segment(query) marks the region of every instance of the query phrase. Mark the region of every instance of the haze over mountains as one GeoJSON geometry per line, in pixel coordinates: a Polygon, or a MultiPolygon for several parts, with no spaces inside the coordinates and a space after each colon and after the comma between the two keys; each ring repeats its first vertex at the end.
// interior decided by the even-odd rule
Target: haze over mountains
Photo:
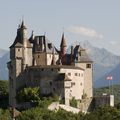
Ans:
{"type": "Polygon", "coordinates": [[[8,74],[7,63],[9,60],[9,52],[5,50],[0,49],[0,80],[8,80],[8,74]]]}
{"type": "MultiPolygon", "coordinates": [[[[107,82],[106,78],[109,74],[113,76],[113,82],[114,84],[118,84],[119,83],[120,85],[120,79],[119,81],[120,75],[119,73],[120,69],[120,56],[114,55],[114,54],[109,52],[104,48],[98,48],[93,46],[87,41],[84,41],[80,42],[80,45],[84,48],[86,48],[86,50],[89,55],[94,62],[93,68],[94,74],[93,72],[94,86],[95,87],[107,86],[108,84],[108,80],[107,82]]],[[[0,49],[0,79],[4,80],[8,80],[8,75],[7,64],[6,64],[9,60],[9,51],[4,50],[0,49]]]]}

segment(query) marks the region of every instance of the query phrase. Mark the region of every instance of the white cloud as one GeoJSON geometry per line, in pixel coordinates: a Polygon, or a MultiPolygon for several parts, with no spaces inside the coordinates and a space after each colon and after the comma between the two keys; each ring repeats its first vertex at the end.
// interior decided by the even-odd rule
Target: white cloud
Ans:
{"type": "Polygon", "coordinates": [[[69,31],[77,34],[90,37],[103,38],[103,35],[95,31],[94,29],[88,28],[81,26],[73,26],[67,29],[69,30],[69,31]]]}

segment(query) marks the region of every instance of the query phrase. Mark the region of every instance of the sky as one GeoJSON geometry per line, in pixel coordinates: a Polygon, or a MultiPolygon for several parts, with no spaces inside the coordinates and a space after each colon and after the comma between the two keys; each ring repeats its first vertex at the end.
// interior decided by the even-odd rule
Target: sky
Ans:
{"type": "Polygon", "coordinates": [[[21,22],[23,18],[28,29],[28,36],[29,38],[33,29],[36,36],[37,35],[43,35],[45,34],[48,39],[52,42],[59,48],[62,35],[63,31],[65,35],[65,36],[68,46],[72,44],[76,44],[80,41],[88,41],[94,46],[101,48],[105,48],[111,52],[117,55],[120,55],[120,0],[1,0],[0,3],[0,40],[1,38],[0,48],[8,50],[10,45],[14,42],[15,39],[18,26],[21,22]]]}

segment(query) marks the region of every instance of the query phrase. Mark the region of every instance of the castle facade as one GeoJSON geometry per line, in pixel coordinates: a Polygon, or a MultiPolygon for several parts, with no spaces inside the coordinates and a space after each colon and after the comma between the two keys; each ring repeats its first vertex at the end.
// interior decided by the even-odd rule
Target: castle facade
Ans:
{"type": "Polygon", "coordinates": [[[30,38],[28,38],[27,33],[27,28],[24,23],[24,21],[22,21],[17,30],[17,34],[15,40],[11,46],[10,47],[10,61],[8,62],[9,76],[9,105],[15,107],[17,106],[16,97],[17,91],[24,87],[33,87],[37,86],[40,87],[41,93],[46,95],[49,94],[57,94],[61,99],[65,99],[65,104],[69,106],[71,98],[75,98],[78,102],[80,105],[84,98],[88,100],[92,99],[93,95],[93,86],[92,82],[93,78],[93,63],[92,61],[87,54],[85,49],[84,49],[79,45],[71,46],[71,53],[67,54],[67,46],[64,34],[62,36],[60,47],[60,49],[58,49],[47,39],[45,35],[37,36],[35,36],[33,32],[30,38]]]}

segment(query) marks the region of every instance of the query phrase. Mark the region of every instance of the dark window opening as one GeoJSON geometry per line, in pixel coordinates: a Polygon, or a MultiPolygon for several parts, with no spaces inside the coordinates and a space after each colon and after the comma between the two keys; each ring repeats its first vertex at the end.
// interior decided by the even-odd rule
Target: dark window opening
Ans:
{"type": "Polygon", "coordinates": [[[91,64],[87,64],[86,67],[87,68],[91,68],[91,64]]]}
{"type": "Polygon", "coordinates": [[[75,73],[75,76],[77,76],[77,73],[75,73]]]}
{"type": "Polygon", "coordinates": [[[51,85],[49,86],[52,86],[52,82],[48,83],[51,85]]]}
{"type": "Polygon", "coordinates": [[[54,93],[55,92],[55,88],[53,88],[54,93]]]}
{"type": "Polygon", "coordinates": [[[71,76],[71,73],[68,73],[68,76],[71,76]]]}

